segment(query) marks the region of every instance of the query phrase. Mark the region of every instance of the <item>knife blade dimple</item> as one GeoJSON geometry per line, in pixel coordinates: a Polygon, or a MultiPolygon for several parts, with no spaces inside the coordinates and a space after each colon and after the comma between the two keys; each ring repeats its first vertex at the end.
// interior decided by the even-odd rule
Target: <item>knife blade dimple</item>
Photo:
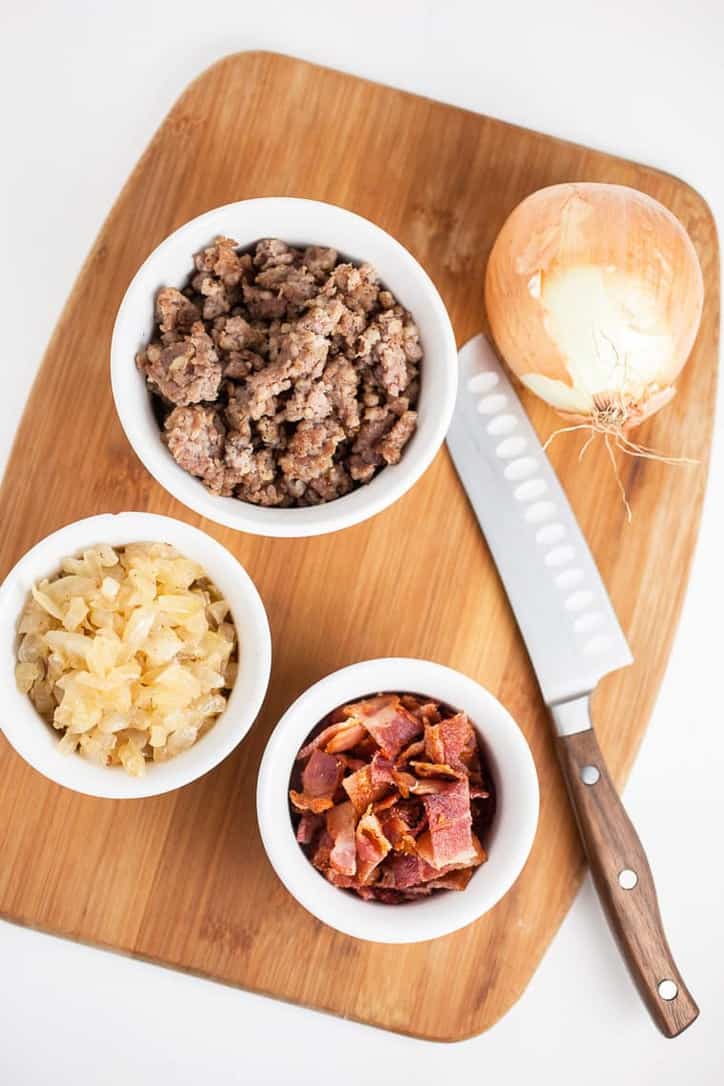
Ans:
{"type": "Polygon", "coordinates": [[[469,341],[459,352],[460,375],[458,397],[447,441],[454,464],[485,537],[508,596],[546,703],[550,706],[591,692],[603,676],[632,662],[632,655],[592,556],[562,488],[515,391],[487,339],[481,334],[469,341]]]}

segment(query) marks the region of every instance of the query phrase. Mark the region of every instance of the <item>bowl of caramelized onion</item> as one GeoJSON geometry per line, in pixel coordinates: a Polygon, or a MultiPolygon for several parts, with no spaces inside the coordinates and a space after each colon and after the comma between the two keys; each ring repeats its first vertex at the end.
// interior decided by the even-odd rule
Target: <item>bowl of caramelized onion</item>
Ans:
{"type": "Polygon", "coordinates": [[[251,579],[227,549],[200,530],[170,518],[141,513],[96,516],[70,524],[37,543],[13,568],[0,589],[0,656],[3,672],[3,733],[18,753],[45,776],[71,789],[96,796],[122,798],[155,795],[180,787],[213,768],[239,743],[253,723],[267,690],[271,659],[270,636],[264,607],[251,579]]]}

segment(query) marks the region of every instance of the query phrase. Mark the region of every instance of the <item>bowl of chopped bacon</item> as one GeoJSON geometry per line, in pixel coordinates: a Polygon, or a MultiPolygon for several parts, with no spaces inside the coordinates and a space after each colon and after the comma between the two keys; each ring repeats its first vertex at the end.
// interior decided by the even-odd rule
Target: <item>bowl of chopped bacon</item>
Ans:
{"type": "Polygon", "coordinates": [[[478,919],[510,889],[525,864],[535,836],[538,814],[538,781],[530,749],[517,724],[496,698],[472,679],[445,666],[419,659],[387,658],[357,663],[327,676],[303,693],[284,714],[269,740],[259,772],[256,806],[261,835],[270,862],[289,892],[316,918],[353,937],[384,943],[407,943],[442,937],[478,919]]]}

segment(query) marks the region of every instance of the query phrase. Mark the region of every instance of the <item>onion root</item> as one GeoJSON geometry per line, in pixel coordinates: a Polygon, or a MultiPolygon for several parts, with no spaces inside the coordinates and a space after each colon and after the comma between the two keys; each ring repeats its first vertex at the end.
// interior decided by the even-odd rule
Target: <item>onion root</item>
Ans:
{"type": "Polygon", "coordinates": [[[553,431],[543,444],[544,451],[548,449],[556,438],[565,433],[588,431],[588,436],[579,453],[578,460],[581,462],[587,450],[598,435],[602,437],[608,454],[626,513],[626,519],[630,523],[632,519],[632,512],[616,461],[614,448],[630,456],[644,458],[672,465],[697,465],[701,462],[693,458],[669,456],[640,443],[634,442],[626,435],[626,428],[630,423],[630,413],[626,405],[612,397],[596,396],[594,402],[593,409],[589,419],[574,424],[560,427],[553,431]]]}

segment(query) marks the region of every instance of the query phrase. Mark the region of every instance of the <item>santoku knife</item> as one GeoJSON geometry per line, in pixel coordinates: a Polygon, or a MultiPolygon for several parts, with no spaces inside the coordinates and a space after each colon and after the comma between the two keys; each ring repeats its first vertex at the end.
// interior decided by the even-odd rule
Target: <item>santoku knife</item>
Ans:
{"type": "Polygon", "coordinates": [[[461,348],[459,394],[446,444],[492,554],[514,612],[554,726],[558,755],[599,897],[636,984],[656,1024],[666,1036],[675,1037],[696,1019],[699,1011],[674,963],[663,929],[653,880],[646,856],[607,771],[592,726],[588,700],[601,677],[632,662],[632,656],[590,552],[560,484],[510,381],[485,336],[478,335],[461,348]]]}

